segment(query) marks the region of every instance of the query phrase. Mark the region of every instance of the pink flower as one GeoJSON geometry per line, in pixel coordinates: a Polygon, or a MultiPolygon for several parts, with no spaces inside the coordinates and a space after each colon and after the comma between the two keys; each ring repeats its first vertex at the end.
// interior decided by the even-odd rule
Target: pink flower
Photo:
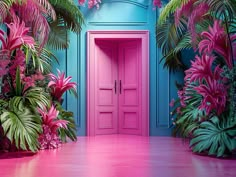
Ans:
{"type": "Polygon", "coordinates": [[[98,10],[99,6],[100,2],[101,4],[101,0],[88,0],[88,8],[90,9],[94,7],[95,6],[98,10]]]}
{"type": "Polygon", "coordinates": [[[85,3],[85,0],[78,0],[78,2],[81,6],[82,5],[85,3]]]}
{"type": "Polygon", "coordinates": [[[41,149],[45,149],[58,148],[61,143],[60,138],[59,140],[58,131],[57,133],[58,128],[62,128],[66,129],[67,127],[68,121],[64,120],[59,120],[57,119],[59,112],[54,106],[53,104],[49,110],[48,111],[45,107],[43,108],[38,108],[38,112],[41,114],[43,127],[43,132],[40,136],[39,138],[39,142],[41,146],[41,149]]]}
{"type": "Polygon", "coordinates": [[[11,61],[10,67],[9,68],[9,72],[10,74],[13,78],[14,81],[15,77],[17,67],[20,67],[20,73],[21,75],[24,74],[25,70],[25,55],[23,51],[19,49],[16,50],[16,55],[14,59],[12,60],[11,61]]]}
{"type": "Polygon", "coordinates": [[[214,74],[212,71],[212,63],[213,63],[215,59],[213,56],[209,56],[205,54],[204,53],[201,57],[197,56],[195,57],[195,61],[191,61],[191,67],[187,70],[185,71],[186,77],[185,75],[185,80],[191,79],[190,80],[190,82],[197,81],[201,82],[204,79],[210,78],[215,79],[220,79],[221,76],[220,75],[222,72],[222,70],[218,65],[215,69],[214,74]]]}
{"type": "Polygon", "coordinates": [[[33,80],[37,81],[38,80],[44,80],[45,77],[44,76],[40,71],[37,71],[36,74],[32,75],[33,80]]]}
{"type": "Polygon", "coordinates": [[[28,76],[29,77],[25,77],[22,79],[22,83],[25,84],[24,89],[25,90],[26,90],[31,87],[34,87],[35,86],[35,82],[32,77],[28,76]]]}
{"type": "Polygon", "coordinates": [[[31,36],[27,35],[29,31],[29,27],[25,27],[25,23],[23,22],[24,21],[20,22],[19,18],[15,16],[13,19],[13,22],[9,24],[6,24],[9,29],[9,34],[7,38],[5,40],[4,37],[4,32],[2,31],[0,31],[0,39],[2,42],[2,49],[10,50],[11,51],[17,48],[18,48],[24,44],[31,48],[34,48],[35,41],[34,40],[31,36]]]}
{"type": "MultiPolygon", "coordinates": [[[[225,32],[224,28],[220,26],[220,22],[219,20],[215,20],[213,26],[214,27],[209,27],[209,32],[205,31],[201,33],[201,35],[204,39],[199,43],[199,52],[203,53],[207,53],[210,54],[214,51],[221,55],[224,59],[226,63],[229,68],[232,68],[232,64],[230,47],[228,38],[226,33],[225,32]]],[[[235,37],[236,36],[231,36],[231,39],[234,39],[235,37]]]]}
{"type": "Polygon", "coordinates": [[[195,29],[196,25],[196,23],[197,23],[204,18],[204,16],[209,10],[209,5],[207,3],[201,2],[203,3],[200,3],[192,9],[191,13],[189,17],[187,17],[188,19],[188,28],[190,32],[192,37],[192,41],[195,42],[198,36],[198,34],[197,34],[195,29]]]}
{"type": "Polygon", "coordinates": [[[55,76],[53,73],[49,74],[49,77],[51,81],[48,83],[48,87],[52,88],[51,89],[51,93],[54,99],[60,101],[61,101],[63,95],[65,91],[69,90],[73,89],[72,90],[76,91],[76,84],[75,82],[71,82],[69,81],[73,78],[70,76],[65,78],[65,73],[61,73],[58,69],[58,76],[55,76]]]}
{"type": "Polygon", "coordinates": [[[222,84],[216,80],[212,80],[208,78],[207,80],[206,78],[207,83],[206,85],[204,84],[198,85],[200,86],[195,87],[195,89],[203,98],[200,106],[199,109],[206,110],[207,115],[208,114],[213,110],[215,110],[219,116],[224,110],[226,105],[227,97],[227,88],[222,84]]]}
{"type": "Polygon", "coordinates": [[[182,7],[177,8],[175,14],[174,13],[175,18],[175,22],[176,26],[178,26],[180,21],[180,19],[182,16],[187,17],[189,17],[190,16],[193,9],[193,6],[196,0],[189,0],[189,1],[181,6],[182,7]]]}
{"type": "Polygon", "coordinates": [[[171,107],[173,107],[175,103],[175,99],[172,99],[169,105],[171,107]]]}
{"type": "Polygon", "coordinates": [[[186,99],[185,94],[185,88],[181,89],[183,90],[178,90],[177,94],[178,93],[179,100],[180,98],[180,103],[182,107],[186,107],[185,100],[186,99]]]}
{"type": "Polygon", "coordinates": [[[161,0],[153,0],[153,6],[156,7],[161,8],[162,7],[162,3],[161,0]]]}

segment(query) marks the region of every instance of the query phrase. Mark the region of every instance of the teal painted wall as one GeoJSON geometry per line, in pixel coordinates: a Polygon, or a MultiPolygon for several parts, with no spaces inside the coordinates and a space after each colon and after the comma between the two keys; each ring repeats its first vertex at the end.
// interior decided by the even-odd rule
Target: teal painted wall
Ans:
{"type": "Polygon", "coordinates": [[[72,76],[74,81],[78,83],[78,99],[74,99],[73,95],[67,94],[65,98],[64,106],[69,110],[74,112],[75,117],[78,129],[78,135],[86,135],[86,49],[86,32],[89,30],[149,30],[150,34],[150,56],[149,60],[150,64],[150,135],[170,135],[172,124],[169,112],[170,112],[169,103],[172,97],[176,97],[176,89],[174,84],[176,79],[181,80],[183,76],[179,73],[171,74],[167,69],[163,69],[163,65],[159,63],[161,55],[156,46],[155,35],[155,24],[158,17],[159,10],[153,10],[152,0],[103,0],[102,4],[98,10],[94,8],[89,10],[85,7],[80,7],[80,8],[84,15],[85,23],[81,32],[80,35],[72,34],[70,36],[70,47],[68,50],[57,53],[57,55],[60,59],[60,66],[54,66],[66,72],[67,74],[72,76]]]}

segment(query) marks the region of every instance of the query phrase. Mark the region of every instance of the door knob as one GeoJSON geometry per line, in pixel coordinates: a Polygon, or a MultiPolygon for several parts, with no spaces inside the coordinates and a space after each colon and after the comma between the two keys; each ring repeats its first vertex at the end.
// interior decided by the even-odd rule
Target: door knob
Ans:
{"type": "Polygon", "coordinates": [[[117,88],[117,84],[115,79],[115,82],[114,87],[115,93],[116,95],[117,88]]]}
{"type": "Polygon", "coordinates": [[[122,87],[121,89],[122,85],[121,80],[120,81],[120,93],[121,95],[122,87]]]}

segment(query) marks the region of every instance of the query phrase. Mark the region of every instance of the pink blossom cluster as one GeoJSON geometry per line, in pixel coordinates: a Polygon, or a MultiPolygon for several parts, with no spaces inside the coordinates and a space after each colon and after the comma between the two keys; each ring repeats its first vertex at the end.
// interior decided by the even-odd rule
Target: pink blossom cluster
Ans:
{"type": "Polygon", "coordinates": [[[49,81],[48,86],[51,90],[51,94],[54,100],[61,102],[62,101],[62,97],[65,91],[70,90],[74,90],[76,93],[76,83],[74,82],[70,82],[72,78],[71,76],[67,77],[65,77],[65,73],[64,72],[62,73],[58,70],[57,69],[58,75],[58,76],[55,75],[51,73],[48,75],[50,80],[50,83],[49,81]]]}
{"type": "MultiPolygon", "coordinates": [[[[96,7],[98,9],[102,1],[100,0],[88,0],[88,8],[90,9],[94,7],[96,7]]],[[[80,5],[84,5],[86,1],[87,0],[80,0],[78,1],[80,5]]]]}
{"type": "Polygon", "coordinates": [[[59,147],[61,143],[60,139],[58,135],[58,129],[61,128],[67,128],[67,123],[69,122],[65,120],[61,120],[57,119],[59,112],[55,107],[54,105],[51,105],[50,109],[45,108],[38,108],[38,112],[39,112],[42,118],[42,123],[43,131],[41,135],[39,137],[40,148],[43,149],[52,149],[57,148],[59,147]]]}
{"type": "Polygon", "coordinates": [[[40,144],[40,149],[55,149],[59,147],[60,147],[61,143],[61,139],[60,141],[58,134],[54,132],[52,132],[52,131],[48,125],[44,125],[42,126],[43,130],[43,133],[40,135],[38,140],[40,144]]]}
{"type": "MultiPolygon", "coordinates": [[[[101,3],[102,3],[102,0],[87,0],[89,10],[90,9],[92,8],[95,7],[98,9],[99,8],[101,3]]],[[[162,7],[162,3],[161,0],[153,0],[153,4],[154,8],[156,7],[160,8],[162,7]]],[[[86,0],[78,0],[79,5],[84,5],[86,2],[86,0]]]]}
{"type": "MultiPolygon", "coordinates": [[[[226,65],[231,69],[232,67],[231,53],[229,49],[229,41],[224,29],[220,24],[221,23],[219,20],[215,20],[213,26],[214,27],[209,26],[209,31],[205,31],[201,33],[202,39],[198,45],[199,51],[200,56],[196,56],[194,61],[192,61],[190,69],[186,70],[185,83],[185,89],[192,87],[191,83],[197,83],[193,88],[197,93],[202,96],[202,100],[199,109],[201,110],[205,110],[207,115],[214,111],[219,115],[225,110],[227,100],[228,92],[228,87],[224,84],[227,79],[222,76],[223,69],[218,65],[214,65],[214,62],[217,56],[215,54],[221,55],[224,60],[226,65]]],[[[179,95],[180,100],[186,100],[186,92],[183,93],[179,95]]],[[[236,39],[235,35],[231,36],[232,41],[236,39]]]]}
{"type": "Polygon", "coordinates": [[[161,0],[153,0],[153,6],[156,7],[161,8],[162,7],[162,3],[161,0]]]}

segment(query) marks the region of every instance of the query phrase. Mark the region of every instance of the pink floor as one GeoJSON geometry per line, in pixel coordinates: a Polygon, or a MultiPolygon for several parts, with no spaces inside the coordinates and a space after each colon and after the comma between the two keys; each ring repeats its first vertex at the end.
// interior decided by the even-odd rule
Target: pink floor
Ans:
{"type": "Polygon", "coordinates": [[[68,143],[64,145],[59,149],[42,151],[35,155],[24,153],[16,153],[0,154],[0,177],[236,177],[236,159],[221,159],[211,158],[204,156],[195,155],[190,152],[187,145],[185,144],[179,139],[168,137],[147,137],[116,135],[111,135],[109,136],[99,136],[90,138],[86,137],[79,137],[78,142],[74,143],[68,143]]]}

